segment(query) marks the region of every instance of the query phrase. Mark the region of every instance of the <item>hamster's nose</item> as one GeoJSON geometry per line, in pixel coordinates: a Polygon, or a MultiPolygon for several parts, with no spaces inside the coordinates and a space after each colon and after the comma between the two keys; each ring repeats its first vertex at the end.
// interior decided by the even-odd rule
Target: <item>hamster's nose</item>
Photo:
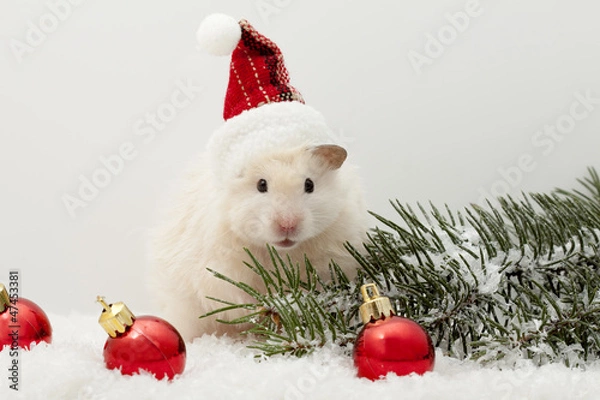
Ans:
{"type": "Polygon", "coordinates": [[[299,220],[297,217],[286,217],[284,218],[278,218],[277,223],[278,229],[281,234],[287,236],[294,234],[296,231],[298,226],[299,220]]]}

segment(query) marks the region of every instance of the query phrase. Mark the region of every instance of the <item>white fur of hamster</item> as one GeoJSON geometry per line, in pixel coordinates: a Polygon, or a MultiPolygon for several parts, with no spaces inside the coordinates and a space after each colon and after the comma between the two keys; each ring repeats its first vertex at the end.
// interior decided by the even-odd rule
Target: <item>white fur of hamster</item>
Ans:
{"type": "MultiPolygon", "coordinates": [[[[197,317],[221,306],[207,296],[239,303],[251,301],[247,295],[232,285],[214,277],[206,268],[211,268],[235,280],[243,281],[254,287],[261,287],[261,280],[242,263],[250,260],[243,248],[247,248],[267,268],[271,263],[265,243],[273,244],[282,256],[289,254],[294,261],[303,263],[305,253],[325,280],[329,275],[328,265],[332,259],[352,278],[358,265],[344,247],[346,241],[358,247],[366,239],[367,225],[367,212],[357,174],[352,166],[342,164],[346,155],[345,151],[337,146],[303,146],[297,148],[267,152],[249,162],[241,176],[229,182],[217,182],[204,156],[186,177],[186,187],[165,225],[156,232],[152,246],[150,283],[152,294],[157,300],[165,318],[175,326],[186,340],[205,334],[235,334],[241,327],[218,323],[215,316],[200,319],[197,317]]],[[[240,317],[240,311],[218,315],[225,319],[240,317]]]]}

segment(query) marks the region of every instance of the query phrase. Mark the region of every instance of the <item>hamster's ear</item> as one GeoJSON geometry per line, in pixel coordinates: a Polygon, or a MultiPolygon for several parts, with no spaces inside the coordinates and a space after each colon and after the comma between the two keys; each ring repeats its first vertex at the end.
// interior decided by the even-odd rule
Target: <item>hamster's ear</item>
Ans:
{"type": "Polygon", "coordinates": [[[336,145],[328,144],[326,145],[322,145],[311,147],[309,150],[314,157],[326,168],[334,170],[340,168],[343,163],[347,157],[347,151],[343,148],[336,145]]]}

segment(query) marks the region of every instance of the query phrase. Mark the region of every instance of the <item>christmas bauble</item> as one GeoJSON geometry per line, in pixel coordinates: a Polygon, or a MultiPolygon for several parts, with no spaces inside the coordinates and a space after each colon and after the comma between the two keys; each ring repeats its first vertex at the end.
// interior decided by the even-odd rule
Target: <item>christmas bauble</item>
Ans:
{"type": "Polygon", "coordinates": [[[365,324],[358,336],[354,348],[354,363],[357,369],[358,376],[374,380],[381,378],[392,372],[401,376],[413,373],[422,374],[433,369],[435,361],[435,353],[431,338],[421,326],[412,320],[394,315],[389,299],[380,296],[373,284],[363,286],[363,295],[365,302],[361,307],[361,315],[365,324]],[[370,288],[375,294],[373,295],[366,293],[370,288]]]}
{"type": "Polygon", "coordinates": [[[143,316],[135,317],[123,303],[117,303],[109,305],[99,298],[99,302],[103,303],[104,309],[99,321],[109,335],[104,347],[103,354],[106,366],[110,369],[120,369],[121,373],[127,375],[138,373],[142,370],[150,372],[158,379],[166,377],[170,380],[176,375],[182,373],[185,367],[186,357],[186,346],[180,334],[171,324],[160,318],[152,316],[143,316]]]}
{"type": "Polygon", "coordinates": [[[25,298],[10,298],[8,293],[4,285],[0,284],[0,350],[6,346],[13,348],[29,349],[31,345],[43,342],[51,343],[52,337],[52,328],[48,318],[44,311],[35,303],[25,298]]]}

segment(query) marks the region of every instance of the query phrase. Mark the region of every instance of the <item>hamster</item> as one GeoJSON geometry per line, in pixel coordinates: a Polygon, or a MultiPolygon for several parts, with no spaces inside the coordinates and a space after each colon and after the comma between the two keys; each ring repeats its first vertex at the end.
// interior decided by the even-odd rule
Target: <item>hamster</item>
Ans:
{"type": "Polygon", "coordinates": [[[206,268],[215,270],[234,280],[245,282],[251,286],[264,289],[261,279],[243,263],[251,261],[244,248],[248,248],[261,264],[267,268],[272,265],[267,248],[267,243],[275,247],[279,254],[303,265],[305,254],[325,281],[329,276],[329,263],[333,259],[350,278],[354,277],[358,263],[343,246],[346,241],[358,248],[366,240],[367,214],[363,194],[355,168],[346,163],[346,150],[336,145],[301,145],[292,148],[267,150],[248,160],[240,174],[223,182],[212,172],[206,155],[201,156],[185,177],[184,188],[164,224],[155,231],[151,247],[150,286],[164,317],[175,326],[187,341],[204,334],[236,335],[243,327],[219,323],[216,319],[231,319],[239,317],[243,311],[236,310],[200,319],[199,316],[222,306],[207,296],[235,303],[244,303],[253,301],[246,294],[234,286],[213,276],[206,268]]]}

